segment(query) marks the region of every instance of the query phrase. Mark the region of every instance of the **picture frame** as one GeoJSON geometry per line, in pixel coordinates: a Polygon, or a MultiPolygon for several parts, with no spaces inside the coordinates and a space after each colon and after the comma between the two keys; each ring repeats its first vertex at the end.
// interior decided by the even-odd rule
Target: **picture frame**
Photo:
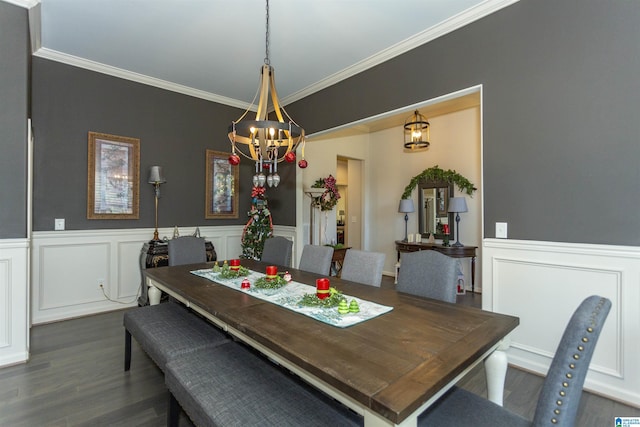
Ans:
{"type": "Polygon", "coordinates": [[[230,164],[228,160],[230,153],[222,152],[206,149],[206,174],[205,219],[234,219],[238,218],[238,196],[239,174],[239,166],[230,164]]]}
{"type": "Polygon", "coordinates": [[[87,219],[139,219],[140,146],[140,139],[95,132],[88,132],[88,139],[87,204],[87,219]]]}

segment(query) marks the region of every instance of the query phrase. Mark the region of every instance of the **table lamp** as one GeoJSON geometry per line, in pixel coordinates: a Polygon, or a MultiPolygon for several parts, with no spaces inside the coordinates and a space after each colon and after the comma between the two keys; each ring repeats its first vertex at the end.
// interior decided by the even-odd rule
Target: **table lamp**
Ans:
{"type": "Polygon", "coordinates": [[[408,223],[408,213],[411,213],[415,211],[414,206],[413,200],[411,199],[401,199],[399,205],[399,207],[398,212],[403,213],[405,213],[405,234],[404,241],[408,241],[408,231],[407,227],[408,223]]]}
{"type": "Polygon", "coordinates": [[[460,217],[459,213],[468,211],[465,197],[453,197],[449,199],[448,212],[452,213],[456,213],[456,236],[457,240],[452,246],[457,247],[461,247],[464,245],[460,241],[459,236],[460,232],[459,229],[459,225],[460,217]]]}

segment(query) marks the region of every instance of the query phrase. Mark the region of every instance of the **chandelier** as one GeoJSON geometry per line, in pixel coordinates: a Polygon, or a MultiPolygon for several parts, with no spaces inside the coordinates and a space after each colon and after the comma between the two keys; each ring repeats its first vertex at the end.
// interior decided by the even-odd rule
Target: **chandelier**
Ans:
{"type": "Polygon", "coordinates": [[[280,105],[277,95],[275,84],[275,74],[269,60],[269,1],[266,0],[266,54],[260,74],[260,84],[251,104],[238,120],[232,122],[228,130],[228,134],[232,147],[232,153],[229,158],[229,163],[237,166],[240,162],[240,155],[255,162],[255,173],[252,184],[256,187],[272,186],[277,187],[280,182],[280,177],[277,172],[277,164],[283,161],[291,163],[295,162],[296,156],[295,151],[299,145],[302,149],[302,158],[298,163],[299,168],[306,168],[308,164],[304,157],[304,129],[297,125],[280,105]],[[254,104],[259,93],[259,100],[255,120],[244,120],[254,104]],[[269,98],[272,104],[272,119],[269,118],[269,98]]]}
{"type": "Polygon", "coordinates": [[[424,149],[428,148],[430,144],[429,140],[430,138],[430,133],[429,129],[430,125],[425,116],[421,114],[417,110],[405,121],[404,128],[404,147],[411,150],[424,149]]]}

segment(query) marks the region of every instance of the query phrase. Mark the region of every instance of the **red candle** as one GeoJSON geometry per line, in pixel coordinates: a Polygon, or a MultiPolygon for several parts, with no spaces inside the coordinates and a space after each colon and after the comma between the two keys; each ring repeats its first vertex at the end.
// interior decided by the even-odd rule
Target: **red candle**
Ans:
{"type": "Polygon", "coordinates": [[[328,278],[321,278],[316,280],[317,292],[317,296],[319,299],[323,299],[329,296],[330,294],[330,283],[328,278]]]}
{"type": "Polygon", "coordinates": [[[449,234],[449,225],[447,224],[443,224],[443,230],[444,234],[449,234]]]}
{"type": "Polygon", "coordinates": [[[238,259],[233,259],[229,261],[230,269],[236,271],[238,271],[240,267],[240,260],[238,259]]]}
{"type": "Polygon", "coordinates": [[[276,277],[278,271],[277,266],[267,266],[266,269],[266,276],[268,279],[272,279],[276,277]]]}

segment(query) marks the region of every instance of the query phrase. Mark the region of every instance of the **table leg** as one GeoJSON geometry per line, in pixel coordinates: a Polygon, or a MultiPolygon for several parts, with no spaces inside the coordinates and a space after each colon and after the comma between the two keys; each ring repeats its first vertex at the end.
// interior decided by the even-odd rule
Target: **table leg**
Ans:
{"type": "Polygon", "coordinates": [[[504,385],[506,376],[508,359],[506,351],[509,346],[508,342],[503,342],[485,361],[485,368],[488,392],[488,399],[493,402],[501,406],[503,405],[503,399],[504,385]]]}
{"type": "Polygon", "coordinates": [[[472,293],[474,293],[475,281],[475,272],[476,262],[476,258],[474,255],[471,260],[471,275],[472,289],[472,293]]]}
{"type": "Polygon", "coordinates": [[[148,285],[148,293],[147,291],[149,301],[149,305],[156,305],[160,303],[160,301],[162,293],[159,289],[154,286],[150,285],[148,285]]]}

